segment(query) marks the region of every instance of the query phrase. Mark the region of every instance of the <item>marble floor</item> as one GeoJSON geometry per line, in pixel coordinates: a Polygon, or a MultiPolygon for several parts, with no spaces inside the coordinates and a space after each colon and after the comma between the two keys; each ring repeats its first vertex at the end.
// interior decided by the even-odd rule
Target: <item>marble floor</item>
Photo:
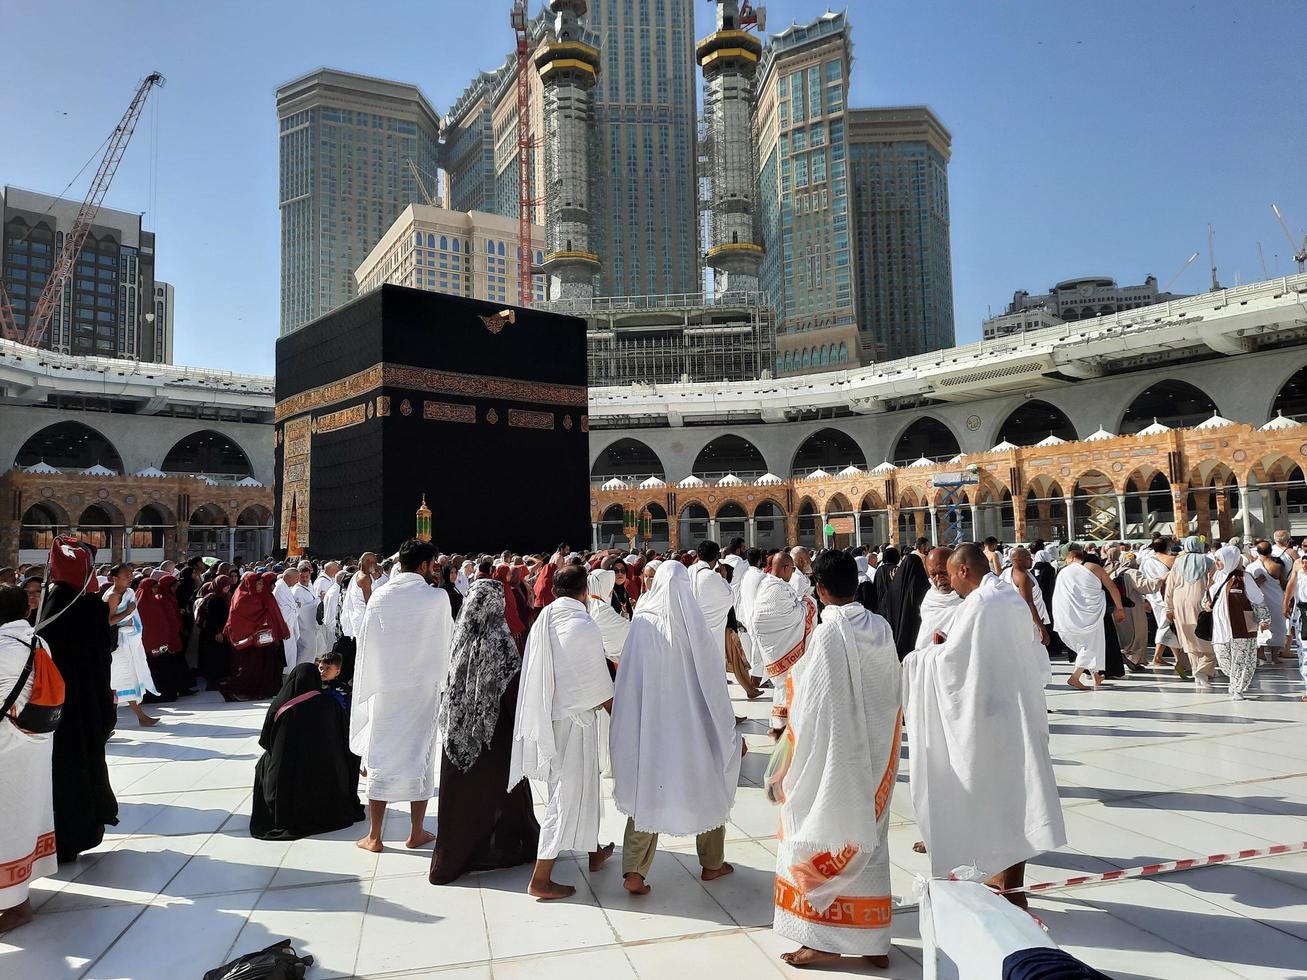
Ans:
{"type": "MultiPolygon", "coordinates": [[[[560,861],[556,877],[579,887],[573,900],[544,906],[523,894],[530,867],[469,876],[454,886],[432,887],[426,880],[430,852],[389,847],[379,856],[353,847],[362,825],[326,838],[264,843],[248,836],[251,786],[262,707],[227,704],[207,693],[157,710],[164,724],[139,731],[125,711],[108,751],[122,818],[101,847],[32,888],[37,921],[0,940],[0,977],[42,980],[79,977],[160,980],[195,977],[235,956],[285,938],[316,959],[309,978],[339,977],[550,978],[707,976],[719,969],[737,976],[764,977],[793,973],[777,956],[792,945],[771,933],[771,889],[777,816],[758,787],[768,748],[764,702],[747,703],[732,686],[751,748],[728,831],[727,854],[737,873],[707,885],[698,879],[692,839],[668,839],[651,872],[652,895],[636,899],[622,891],[617,861],[592,877],[572,861],[560,861]]],[[[1148,671],[1092,694],[1049,688],[1050,728],[1070,844],[1028,866],[1028,882],[1307,839],[1307,704],[1300,703],[1297,669],[1286,665],[1259,669],[1260,698],[1239,703],[1199,693],[1171,673],[1148,671]]],[[[1307,852],[1246,863],[1087,887],[1039,897],[1031,905],[1059,944],[1113,977],[1299,977],[1307,975],[1307,852]]],[[[892,803],[891,851],[894,894],[910,902],[914,877],[928,867],[910,848],[917,835],[904,773],[892,803]]],[[[896,914],[889,977],[916,978],[922,973],[917,913],[896,914]]],[[[608,807],[601,838],[620,841],[623,818],[608,807]]],[[[406,812],[391,808],[387,836],[402,840],[406,812]]]]}

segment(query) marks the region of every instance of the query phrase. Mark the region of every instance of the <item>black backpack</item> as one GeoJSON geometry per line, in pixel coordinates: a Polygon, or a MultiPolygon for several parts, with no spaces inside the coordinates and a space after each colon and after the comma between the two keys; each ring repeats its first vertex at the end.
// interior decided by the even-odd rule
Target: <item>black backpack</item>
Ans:
{"type": "Polygon", "coordinates": [[[205,973],[202,980],[303,980],[306,970],[314,961],[312,956],[297,957],[288,938],[254,953],[247,953],[220,967],[205,973]]]}

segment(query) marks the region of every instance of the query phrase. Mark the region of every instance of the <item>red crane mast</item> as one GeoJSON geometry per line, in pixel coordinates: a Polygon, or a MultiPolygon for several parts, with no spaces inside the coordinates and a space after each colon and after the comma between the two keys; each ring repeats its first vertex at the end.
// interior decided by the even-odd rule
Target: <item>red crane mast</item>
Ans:
{"type": "Polygon", "coordinates": [[[33,347],[39,346],[47,331],[52,313],[84,244],[138,121],[148,94],[155,85],[162,86],[166,79],[157,71],[147,76],[140,84],[130,104],[111,135],[103,158],[74,221],[73,227],[65,237],[64,245],[54,264],[34,310],[29,316],[24,333],[19,333],[7,292],[0,281],[0,331],[4,337],[33,347]]]}
{"type": "Polygon", "coordinates": [[[531,307],[534,296],[532,224],[533,212],[536,202],[531,193],[531,153],[533,142],[530,131],[529,104],[529,27],[526,0],[514,0],[510,18],[516,40],[516,83],[518,126],[519,211],[519,306],[531,307]]]}

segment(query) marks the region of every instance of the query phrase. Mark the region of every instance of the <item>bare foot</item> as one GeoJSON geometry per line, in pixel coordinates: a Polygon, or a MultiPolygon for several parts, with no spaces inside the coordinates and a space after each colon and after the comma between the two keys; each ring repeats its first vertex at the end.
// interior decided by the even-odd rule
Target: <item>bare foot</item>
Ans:
{"type": "Polygon", "coordinates": [[[528,887],[528,894],[540,901],[550,901],[568,898],[575,894],[576,890],[574,886],[558,884],[549,879],[542,885],[532,880],[528,887]]]}
{"type": "Polygon", "coordinates": [[[836,963],[842,959],[840,954],[821,951],[802,945],[798,950],[780,955],[781,959],[791,966],[800,968],[817,965],[836,963]]]}
{"type": "Polygon", "coordinates": [[[29,901],[25,900],[20,904],[0,912],[0,934],[6,933],[29,923],[33,920],[34,914],[29,901]]]}
{"type": "Polygon", "coordinates": [[[595,872],[600,871],[607,859],[613,854],[615,845],[612,841],[607,845],[600,848],[595,852],[590,853],[589,858],[589,872],[595,872]]]}
{"type": "Polygon", "coordinates": [[[643,895],[648,894],[652,889],[647,885],[643,876],[634,872],[624,874],[624,887],[631,895],[643,895]]]}
{"type": "Polygon", "coordinates": [[[404,845],[410,849],[415,849],[420,848],[434,841],[436,835],[424,829],[416,836],[411,833],[404,845]]]}
{"type": "Polygon", "coordinates": [[[1072,679],[1068,678],[1067,683],[1070,687],[1083,691],[1090,690],[1089,686],[1078,679],[1072,679]]]}
{"type": "Polygon", "coordinates": [[[701,879],[705,881],[711,881],[716,879],[733,873],[734,869],[732,865],[728,863],[723,863],[718,869],[710,869],[704,868],[701,872],[701,879]]]}
{"type": "Polygon", "coordinates": [[[924,841],[918,841],[913,844],[913,850],[915,853],[924,854],[928,852],[924,841]]]}
{"type": "Polygon", "coordinates": [[[383,845],[381,840],[370,836],[366,836],[358,841],[357,840],[356,846],[362,849],[376,853],[383,852],[383,845]]]}

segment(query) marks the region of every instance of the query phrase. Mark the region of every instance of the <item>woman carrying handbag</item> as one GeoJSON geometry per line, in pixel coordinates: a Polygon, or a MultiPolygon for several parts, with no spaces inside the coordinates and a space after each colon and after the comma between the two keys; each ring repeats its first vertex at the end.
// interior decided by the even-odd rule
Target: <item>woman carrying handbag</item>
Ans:
{"type": "Polygon", "coordinates": [[[235,592],[224,632],[230,646],[231,678],[222,690],[226,701],[243,701],[270,698],[280,691],[282,684],[282,670],[285,663],[282,644],[291,634],[263,579],[255,572],[246,572],[235,592]]]}
{"type": "Polygon", "coordinates": [[[1207,620],[1210,615],[1210,638],[1220,669],[1229,679],[1229,700],[1242,701],[1252,681],[1256,667],[1256,640],[1259,629],[1268,627],[1269,615],[1261,589],[1243,567],[1243,558],[1238,548],[1227,544],[1217,552],[1216,561],[1217,570],[1207,596],[1197,629],[1200,634],[1207,629],[1207,620]]]}

